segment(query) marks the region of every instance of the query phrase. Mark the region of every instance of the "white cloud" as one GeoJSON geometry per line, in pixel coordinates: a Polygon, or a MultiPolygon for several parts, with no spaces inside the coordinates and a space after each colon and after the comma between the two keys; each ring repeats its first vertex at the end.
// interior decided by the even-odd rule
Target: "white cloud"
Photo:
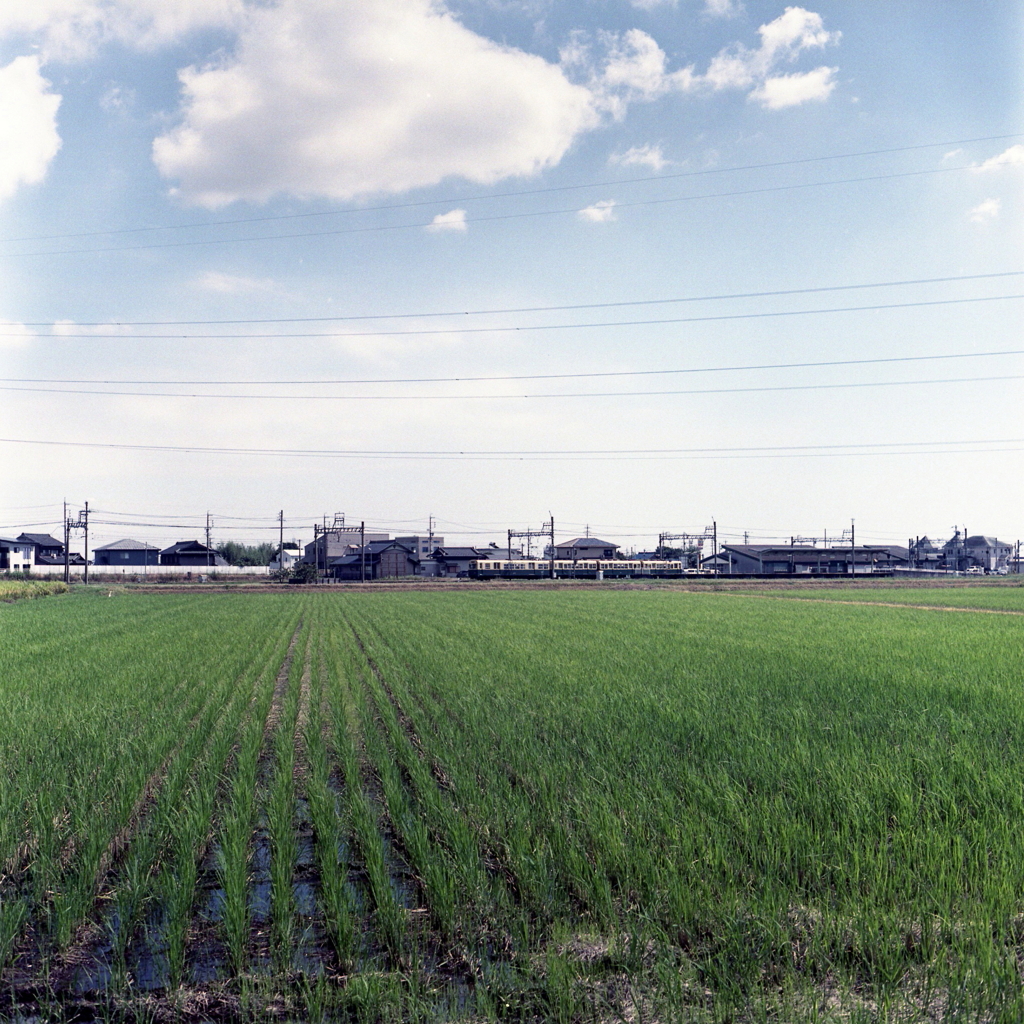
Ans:
{"type": "Polygon", "coordinates": [[[0,320],[0,351],[13,351],[28,347],[29,343],[37,337],[36,332],[21,323],[10,321],[0,320]]]}
{"type": "Polygon", "coordinates": [[[271,279],[256,279],[214,271],[206,271],[195,283],[196,288],[223,294],[241,294],[262,291],[271,291],[275,289],[275,282],[271,279]]]}
{"type": "Polygon", "coordinates": [[[54,323],[52,330],[53,336],[71,336],[94,335],[106,336],[114,334],[125,335],[131,335],[132,329],[122,324],[112,323],[84,325],[70,320],[59,320],[54,323]]]}
{"type": "Polygon", "coordinates": [[[581,220],[592,223],[603,223],[615,220],[614,209],[616,202],[615,200],[602,200],[577,212],[577,216],[581,220]]]}
{"type": "Polygon", "coordinates": [[[114,41],[134,47],[147,49],[166,43],[194,30],[205,28],[230,27],[238,23],[245,9],[244,0],[1,0],[0,5],[0,37],[22,35],[36,38],[43,59],[80,59],[90,56],[103,43],[114,41]]]}
{"type": "Polygon", "coordinates": [[[999,154],[974,167],[976,171],[983,172],[997,169],[1003,167],[1013,167],[1024,166],[1024,145],[1016,144],[999,154]]]}
{"type": "Polygon", "coordinates": [[[716,91],[729,88],[752,89],[752,98],[773,109],[827,96],[834,87],[831,77],[837,69],[823,67],[802,75],[773,76],[772,72],[782,64],[794,62],[806,49],[818,49],[837,43],[841,34],[825,30],[821,15],[799,7],[787,7],[782,15],[758,29],[762,45],[752,50],[740,43],[724,49],[711,61],[707,73],[699,79],[716,91]],[[784,101],[776,105],[765,101],[770,97],[778,97],[784,101]]]}
{"type": "Polygon", "coordinates": [[[631,0],[631,5],[637,9],[648,11],[664,6],[673,8],[677,6],[678,0],[631,0]]]}
{"type": "Polygon", "coordinates": [[[739,14],[742,9],[742,4],[732,0],[705,0],[705,4],[704,8],[705,14],[711,17],[733,17],[739,14]]]}
{"type": "Polygon", "coordinates": [[[154,159],[162,174],[180,182],[180,192],[188,202],[215,207],[237,200],[264,201],[276,194],[323,195],[341,199],[432,185],[452,175],[484,185],[506,177],[530,175],[557,163],[580,133],[597,126],[600,117],[589,89],[570,83],[561,69],[534,55],[499,45],[470,31],[432,0],[335,0],[283,0],[277,5],[252,9],[233,54],[214,65],[180,72],[184,95],[182,124],[154,141],[154,159]]]}
{"type": "Polygon", "coordinates": [[[13,195],[22,184],[36,184],[42,180],[50,163],[60,148],[61,142],[57,129],[56,115],[62,96],[50,92],[50,83],[40,75],[38,57],[21,55],[0,70],[0,201],[13,195]]]}
{"type": "Polygon", "coordinates": [[[448,231],[465,232],[467,228],[465,209],[454,209],[446,213],[436,215],[430,224],[426,226],[425,230],[433,232],[444,232],[448,231]]]}
{"type": "Polygon", "coordinates": [[[767,109],[777,110],[815,100],[821,101],[827,99],[835,87],[834,77],[838,69],[823,66],[809,72],[770,77],[749,94],[749,99],[757,102],[767,109]]]}
{"type": "MultiPolygon", "coordinates": [[[[804,51],[838,43],[841,33],[826,31],[820,15],[800,7],[787,7],[781,16],[759,27],[760,46],[753,50],[738,42],[721,50],[710,62],[707,71],[700,75],[692,65],[668,72],[666,54],[650,35],[635,28],[622,34],[598,33],[597,42],[605,55],[597,58],[592,55],[593,45],[584,32],[575,32],[560,54],[562,65],[571,73],[588,75],[587,83],[600,110],[621,121],[630,102],[651,101],[672,92],[721,91],[727,89],[747,90],[749,98],[772,110],[828,98],[834,89],[837,69],[823,66],[808,72],[778,74],[780,67],[794,63],[804,51]]],[[[725,5],[718,5],[718,14],[725,14],[725,5]]]]}
{"type": "Polygon", "coordinates": [[[1001,201],[997,198],[989,198],[970,210],[969,215],[971,221],[975,223],[982,224],[987,223],[998,216],[1001,208],[1001,201]]]}
{"type": "Polygon", "coordinates": [[[657,172],[669,165],[670,161],[666,160],[660,145],[646,144],[638,147],[633,147],[622,153],[613,153],[609,158],[609,164],[621,166],[646,166],[657,172]]]}

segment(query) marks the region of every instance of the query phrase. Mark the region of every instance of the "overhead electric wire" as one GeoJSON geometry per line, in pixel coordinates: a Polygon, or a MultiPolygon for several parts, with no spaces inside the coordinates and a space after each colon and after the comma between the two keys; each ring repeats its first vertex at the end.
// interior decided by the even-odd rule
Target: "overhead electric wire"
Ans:
{"type": "Polygon", "coordinates": [[[988,273],[797,288],[752,292],[734,293],[576,304],[445,311],[305,317],[249,319],[135,321],[112,320],[68,323],[64,321],[20,321],[20,326],[59,329],[67,327],[86,327],[197,326],[260,325],[280,323],[312,323],[457,317],[544,312],[558,312],[583,310],[773,297],[880,288],[940,284],[1024,276],[1024,269],[988,273]]]}
{"type": "Polygon", "coordinates": [[[837,444],[687,448],[504,450],[399,450],[220,447],[197,445],[163,445],[76,441],[60,441],[20,438],[0,438],[0,443],[56,447],[214,455],[248,455],[342,459],[452,460],[463,461],[604,461],[620,459],[639,461],[682,459],[749,458],[788,458],[818,456],[859,456],[947,454],[1020,451],[1022,447],[1007,448],[1006,445],[1024,446],[1024,438],[837,444]]]}
{"type": "MultiPolygon", "coordinates": [[[[231,238],[199,239],[83,249],[68,249],[37,251],[22,253],[0,253],[2,259],[44,256],[76,255],[178,248],[205,245],[234,244],[245,242],[278,241],[434,227],[433,221],[413,223],[340,228],[317,231],[231,238]]],[[[955,167],[935,168],[815,182],[798,183],[724,192],[615,203],[615,210],[639,207],[724,198],[734,198],[812,188],[893,180],[927,175],[951,173],[972,169],[971,164],[955,167]]],[[[467,223],[474,224],[580,213],[579,209],[574,207],[557,209],[486,215],[472,218],[467,223]]]]}
{"type": "MultiPolygon", "coordinates": [[[[221,340],[248,341],[451,335],[469,335],[495,333],[520,333],[532,331],[586,329],[638,326],[657,326],[815,315],[825,314],[945,306],[1022,299],[1023,293],[1005,295],[966,297],[947,299],[841,307],[827,307],[806,309],[639,320],[554,324],[435,329],[254,334],[216,334],[208,333],[131,335],[98,333],[64,333],[57,335],[36,336],[37,340],[52,341],[90,339],[130,341],[155,340],[221,340]]],[[[20,332],[0,332],[0,337],[23,336],[20,332]]]]}
{"type": "MultiPolygon", "coordinates": [[[[732,372],[905,363],[971,358],[975,359],[1024,355],[1024,348],[992,351],[838,360],[828,360],[764,364],[754,364],[645,370],[630,370],[553,374],[528,374],[454,377],[305,379],[297,380],[148,380],[73,378],[0,378],[0,384],[90,384],[152,386],[261,386],[267,385],[298,386],[312,385],[325,386],[380,384],[499,382],[523,380],[558,380],[732,372]]],[[[22,390],[15,388],[0,388],[0,390],[22,390]]]]}
{"type": "Polygon", "coordinates": [[[0,238],[0,244],[29,241],[40,241],[165,230],[180,230],[304,219],[313,217],[384,211],[465,202],[473,202],[580,190],[590,188],[601,188],[754,170],[770,169],[829,161],[900,153],[935,148],[1017,138],[1023,133],[1006,134],[840,154],[832,154],[755,164],[708,168],[624,179],[609,179],[575,184],[479,195],[396,203],[377,206],[225,220],[174,225],[159,225],[46,235],[0,238]]]}
{"type": "Polygon", "coordinates": [[[792,392],[890,387],[908,387],[971,383],[1014,381],[1024,379],[1024,374],[1003,374],[997,375],[934,379],[804,384],[718,388],[598,392],[571,392],[519,394],[361,395],[320,395],[252,394],[120,391],[55,388],[28,388],[0,386],[0,391],[36,394],[67,394],[108,397],[113,396],[163,398],[258,400],[376,402],[385,401],[450,402],[466,400],[477,401],[605,398],[622,397],[657,397],[792,392]]]}

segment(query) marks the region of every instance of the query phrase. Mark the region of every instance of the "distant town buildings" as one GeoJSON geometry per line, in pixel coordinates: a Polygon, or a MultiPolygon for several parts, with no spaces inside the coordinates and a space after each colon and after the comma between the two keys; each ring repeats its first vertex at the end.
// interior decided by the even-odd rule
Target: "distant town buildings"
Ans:
{"type": "MultiPolygon", "coordinates": [[[[447,545],[443,536],[432,533],[396,537],[347,525],[339,512],[332,521],[314,526],[314,540],[303,547],[291,540],[263,566],[232,567],[218,551],[196,539],[177,541],[164,548],[127,537],[95,548],[90,563],[100,572],[147,572],[176,574],[207,569],[254,575],[293,569],[302,562],[314,567],[319,576],[340,580],[370,580],[411,577],[460,578],[470,574],[474,565],[484,561],[513,561],[524,558],[523,548],[447,545]]],[[[720,544],[716,552],[701,556],[712,545],[706,537],[683,550],[684,570],[739,575],[843,575],[877,573],[1019,573],[1019,546],[984,534],[968,535],[957,528],[948,540],[939,543],[925,536],[910,539],[907,545],[857,545],[841,540],[793,537],[789,544],[720,544]]],[[[48,534],[22,533],[16,537],[0,537],[0,572],[48,575],[63,571],[65,556],[64,543],[48,534]]],[[[573,563],[629,559],[651,563],[673,556],[665,546],[637,555],[624,556],[620,544],[584,535],[548,546],[535,562],[551,559],[573,563]]],[[[80,570],[87,564],[80,552],[67,555],[68,566],[80,570]]]]}

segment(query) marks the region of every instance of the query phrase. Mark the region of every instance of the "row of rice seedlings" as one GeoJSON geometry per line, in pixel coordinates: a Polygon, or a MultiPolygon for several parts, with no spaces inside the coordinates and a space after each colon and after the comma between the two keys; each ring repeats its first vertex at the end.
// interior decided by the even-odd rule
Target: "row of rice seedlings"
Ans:
{"type": "MultiPolygon", "coordinates": [[[[219,828],[219,847],[217,853],[217,871],[223,894],[222,927],[233,972],[240,976],[247,966],[251,913],[249,898],[250,869],[252,853],[251,839],[256,822],[258,765],[267,727],[266,720],[275,697],[276,688],[264,691],[253,716],[247,723],[239,742],[227,797],[227,804],[219,828]]],[[[293,648],[299,632],[298,627],[292,639],[293,648]]]]}
{"type": "Polygon", "coordinates": [[[400,960],[403,952],[405,915],[392,882],[385,847],[386,842],[378,826],[378,815],[364,787],[358,751],[362,751],[363,741],[360,717],[354,694],[353,680],[358,678],[359,665],[348,643],[341,641],[334,631],[328,636],[327,659],[329,699],[333,729],[334,750],[339,761],[344,784],[345,808],[352,832],[367,878],[370,897],[372,901],[375,930],[384,946],[394,959],[400,960]]]}
{"type": "MultiPolygon", "coordinates": [[[[483,709],[479,721],[453,726],[446,709],[423,686],[413,683],[425,704],[435,703],[431,727],[420,734],[436,758],[447,763],[446,752],[457,748],[459,760],[472,766],[472,775],[459,780],[458,790],[464,801],[476,802],[477,793],[482,798],[484,815],[475,814],[476,820],[502,820],[501,829],[487,828],[491,851],[497,854],[513,879],[519,898],[532,913],[534,933],[525,944],[535,946],[555,918],[581,911],[609,928],[616,917],[606,874],[595,858],[595,846],[584,818],[574,812],[572,792],[536,775],[530,736],[503,734],[494,729],[493,713],[483,709]],[[439,730],[439,740],[431,740],[432,731],[439,730]]],[[[368,629],[364,641],[391,671],[389,677],[398,687],[408,674],[381,634],[396,638],[395,630],[381,630],[368,629]]],[[[522,936],[530,924],[505,906],[502,913],[512,934],[522,936]]],[[[465,673],[467,653],[460,658],[451,651],[453,673],[465,673]]],[[[596,794],[588,790],[586,797],[588,811],[595,811],[596,794]]],[[[443,637],[422,638],[423,647],[444,641],[443,637]]],[[[471,865],[471,850],[463,840],[463,858],[471,865]]],[[[459,705],[459,713],[473,714],[472,705],[459,705]]],[[[415,713],[414,703],[410,701],[410,715],[415,713]]]]}
{"type": "Polygon", "coordinates": [[[381,734],[373,710],[366,701],[364,689],[360,687],[353,692],[361,720],[366,757],[380,781],[387,813],[404,853],[417,874],[431,913],[444,938],[450,941],[454,937],[456,921],[456,882],[447,850],[433,843],[428,827],[411,801],[391,750],[381,734]]]}
{"type": "Polygon", "coordinates": [[[220,736],[233,734],[236,713],[241,710],[244,698],[238,680],[227,680],[219,689],[211,691],[206,704],[173,754],[154,804],[133,839],[114,880],[113,904],[107,916],[107,928],[111,945],[110,955],[114,980],[127,984],[127,947],[153,894],[154,875],[173,838],[173,815],[207,766],[206,758],[220,736]]]}
{"type": "Polygon", "coordinates": [[[173,988],[184,979],[186,947],[198,879],[199,862],[210,838],[212,816],[218,788],[232,748],[245,724],[259,717],[258,707],[269,692],[286,652],[288,631],[271,631],[258,646],[245,673],[233,686],[233,692],[226,701],[222,720],[192,772],[180,800],[167,802],[161,809],[164,817],[163,832],[167,837],[160,874],[152,888],[162,903],[161,937],[167,948],[168,979],[173,988]]]}
{"type": "MultiPolygon", "coordinates": [[[[434,903],[441,901],[438,924],[449,939],[457,928],[464,937],[472,936],[482,927],[484,914],[495,912],[494,902],[500,903],[502,917],[510,911],[504,885],[494,885],[484,867],[476,837],[467,819],[442,789],[427,763],[425,754],[418,750],[398,718],[398,709],[392,698],[392,687],[407,693],[401,681],[402,674],[386,643],[361,634],[366,656],[381,657],[381,665],[390,669],[387,686],[380,674],[382,668],[375,663],[364,677],[389,746],[388,771],[395,796],[395,811],[402,821],[412,820],[408,842],[415,861],[426,860],[428,866],[422,875],[434,903]],[[399,768],[408,781],[412,801],[397,789],[399,768]],[[443,901],[457,891],[462,898],[447,905],[443,901]],[[430,877],[436,873],[441,875],[433,884],[430,877]]],[[[418,729],[415,736],[423,747],[418,729]]]]}
{"type": "Polygon", "coordinates": [[[281,720],[272,740],[273,754],[273,772],[266,795],[266,813],[270,844],[271,916],[276,959],[281,967],[287,967],[295,935],[295,911],[292,882],[298,851],[294,827],[295,811],[295,757],[296,725],[299,709],[302,678],[308,664],[310,637],[308,622],[297,642],[289,673],[281,720]]]}
{"type": "Polygon", "coordinates": [[[174,988],[184,979],[187,942],[195,904],[200,862],[211,839],[214,810],[220,790],[227,789],[229,776],[224,774],[233,750],[241,747],[243,737],[251,729],[261,725],[272,696],[275,679],[288,650],[288,640],[293,630],[293,618],[289,614],[289,625],[275,636],[271,632],[270,644],[254,660],[250,677],[240,689],[245,697],[242,713],[233,733],[222,733],[208,760],[211,771],[202,776],[201,783],[190,791],[174,823],[175,841],[172,856],[163,873],[160,888],[165,898],[169,977],[174,988]]]}
{"type": "Polygon", "coordinates": [[[332,786],[329,753],[325,734],[328,728],[328,720],[324,713],[326,665],[323,660],[322,634],[318,633],[312,673],[309,706],[302,739],[307,769],[305,785],[314,833],[314,850],[320,878],[319,902],[327,934],[340,968],[346,970],[351,967],[356,947],[356,910],[348,879],[346,842],[348,823],[338,794],[332,786]]]}

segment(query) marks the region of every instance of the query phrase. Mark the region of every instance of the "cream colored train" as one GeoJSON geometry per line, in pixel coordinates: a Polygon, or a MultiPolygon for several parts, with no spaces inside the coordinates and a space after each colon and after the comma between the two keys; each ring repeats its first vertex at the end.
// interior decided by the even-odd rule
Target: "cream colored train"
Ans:
{"type": "MultiPolygon", "coordinates": [[[[553,562],[555,578],[599,579],[652,577],[657,578],[668,578],[699,574],[697,570],[685,567],[681,560],[565,560],[557,559],[553,562]]],[[[517,560],[474,560],[469,562],[469,576],[478,579],[546,578],[551,575],[552,563],[546,559],[521,559],[517,560]]]]}

